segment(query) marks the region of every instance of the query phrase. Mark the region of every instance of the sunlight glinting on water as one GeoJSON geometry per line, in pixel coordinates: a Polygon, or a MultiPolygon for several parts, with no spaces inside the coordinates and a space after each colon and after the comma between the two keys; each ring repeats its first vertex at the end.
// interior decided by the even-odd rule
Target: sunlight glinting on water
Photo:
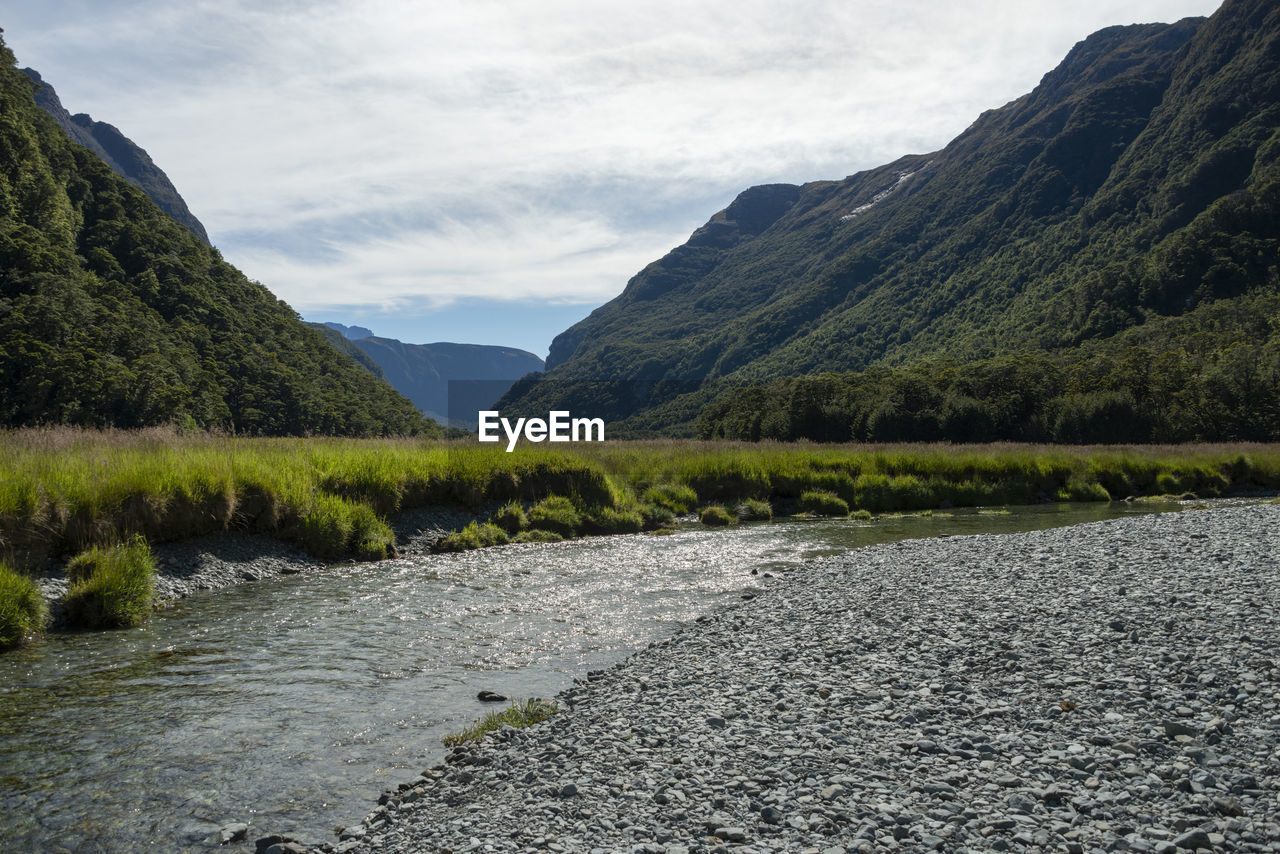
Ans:
{"type": "Polygon", "coordinates": [[[1156,508],[1086,505],[1019,509],[1005,516],[963,512],[877,520],[760,524],[715,531],[689,526],[670,536],[635,535],[532,545],[328,568],[308,574],[213,592],[176,603],[138,630],[52,636],[43,643],[0,656],[0,832],[7,843],[31,850],[99,850],[165,840],[172,849],[206,850],[206,837],[228,822],[248,821],[251,839],[266,832],[292,832],[322,841],[336,825],[359,820],[382,789],[411,778],[444,755],[440,739],[490,710],[475,699],[482,688],[515,697],[552,696],[589,669],[611,663],[750,589],[778,582],[807,558],[910,537],[1050,527],[1156,508]]]}

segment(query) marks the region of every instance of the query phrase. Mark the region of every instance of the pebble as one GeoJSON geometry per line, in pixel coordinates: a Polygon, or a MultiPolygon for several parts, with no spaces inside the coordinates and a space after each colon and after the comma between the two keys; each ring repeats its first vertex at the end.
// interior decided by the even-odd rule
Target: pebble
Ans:
{"type": "MultiPolygon", "coordinates": [[[[422,795],[370,814],[365,837],[348,837],[345,851],[394,854],[422,851],[564,852],[945,852],[1280,851],[1280,505],[1259,505],[1141,516],[1021,534],[960,536],[872,546],[807,564],[755,596],[707,616],[560,694],[561,714],[532,728],[504,731],[474,745],[467,777],[433,768],[412,784],[422,795]]],[[[315,850],[336,853],[336,841],[315,850]]]]}

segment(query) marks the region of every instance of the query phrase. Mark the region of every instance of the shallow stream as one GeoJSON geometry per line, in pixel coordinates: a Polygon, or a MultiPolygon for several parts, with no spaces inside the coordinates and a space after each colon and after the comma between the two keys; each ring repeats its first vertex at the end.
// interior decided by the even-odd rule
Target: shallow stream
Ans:
{"type": "Polygon", "coordinates": [[[271,831],[317,841],[332,839],[333,827],[359,821],[382,790],[413,777],[443,757],[440,739],[490,710],[474,698],[482,688],[514,697],[552,697],[588,670],[610,664],[742,593],[775,582],[808,559],[879,542],[930,536],[1009,532],[1073,524],[1128,514],[1182,509],[1177,505],[1115,503],[1024,507],[859,521],[785,521],[714,530],[686,524],[675,534],[620,536],[343,566],[211,592],[168,606],[141,630],[60,635],[0,657],[0,851],[123,851],[163,842],[165,850],[213,850],[207,839],[226,823],[248,822],[250,840],[271,831]]]}

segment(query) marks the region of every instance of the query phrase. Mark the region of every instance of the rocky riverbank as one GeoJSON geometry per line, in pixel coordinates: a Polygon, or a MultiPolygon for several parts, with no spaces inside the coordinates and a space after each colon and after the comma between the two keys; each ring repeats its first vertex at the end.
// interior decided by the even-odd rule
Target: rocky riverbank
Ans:
{"type": "MultiPolygon", "coordinates": [[[[156,567],[155,587],[158,602],[172,601],[198,593],[248,582],[301,573],[322,565],[320,561],[288,543],[262,534],[232,531],[176,542],[152,545],[152,552],[156,567]]],[[[436,542],[476,518],[476,514],[461,508],[429,507],[405,511],[389,520],[397,538],[397,551],[401,556],[429,552],[436,542]]],[[[62,565],[43,573],[37,580],[43,595],[50,602],[51,629],[64,628],[66,623],[62,603],[69,586],[62,565]]]]}
{"type": "Polygon", "coordinates": [[[504,851],[746,852],[1003,851],[1280,851],[1280,506],[1264,505],[1131,518],[1031,533],[922,540],[872,547],[814,563],[734,608],[724,610],[565,692],[558,700],[568,711],[530,730],[505,730],[388,794],[365,820],[320,849],[332,852],[504,851]]]}

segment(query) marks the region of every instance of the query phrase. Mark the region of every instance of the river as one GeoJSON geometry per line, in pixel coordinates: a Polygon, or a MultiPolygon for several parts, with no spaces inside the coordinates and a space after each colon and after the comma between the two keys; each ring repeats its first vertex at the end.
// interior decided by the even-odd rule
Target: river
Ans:
{"type": "Polygon", "coordinates": [[[280,831],[316,841],[331,839],[334,827],[359,821],[383,791],[442,759],[441,739],[489,710],[475,698],[482,688],[514,697],[552,697],[589,669],[611,664],[717,606],[779,580],[809,559],[875,543],[918,537],[1031,530],[1181,506],[1118,503],[1036,506],[856,521],[781,521],[711,531],[688,523],[671,535],[629,535],[348,565],[201,594],[165,608],[143,629],[52,635],[46,641],[0,656],[0,851],[122,851],[162,842],[166,850],[211,851],[210,836],[229,822],[248,822],[250,838],[280,831]]]}

